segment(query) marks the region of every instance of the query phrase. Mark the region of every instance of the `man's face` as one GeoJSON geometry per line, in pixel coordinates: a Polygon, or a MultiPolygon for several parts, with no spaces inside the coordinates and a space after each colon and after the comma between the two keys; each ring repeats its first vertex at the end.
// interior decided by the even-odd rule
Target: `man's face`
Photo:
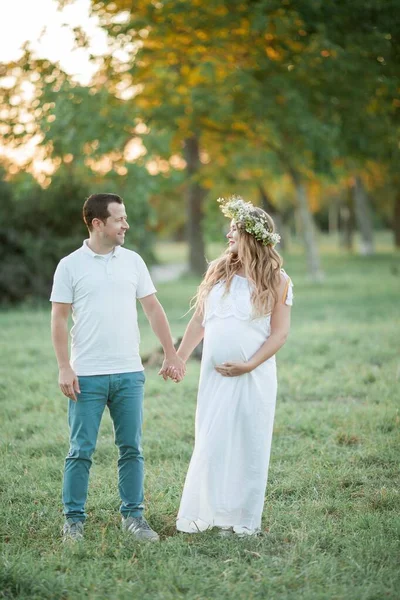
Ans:
{"type": "Polygon", "coordinates": [[[123,245],[125,240],[125,234],[129,227],[127,220],[125,205],[114,202],[108,205],[108,211],[110,215],[107,219],[105,223],[101,223],[100,228],[104,242],[107,242],[107,244],[116,246],[123,245]]]}

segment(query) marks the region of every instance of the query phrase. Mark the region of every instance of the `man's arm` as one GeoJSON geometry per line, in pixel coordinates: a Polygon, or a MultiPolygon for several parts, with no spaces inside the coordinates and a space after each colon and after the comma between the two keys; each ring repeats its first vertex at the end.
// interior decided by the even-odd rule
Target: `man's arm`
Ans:
{"type": "Polygon", "coordinates": [[[139,299],[148,320],[154,332],[158,338],[164,350],[164,359],[162,367],[160,371],[164,379],[167,379],[167,371],[172,368],[175,372],[178,380],[182,379],[185,373],[185,366],[184,362],[177,354],[174,346],[168,321],[164,310],[154,293],[150,295],[139,299]]]}
{"type": "Polygon", "coordinates": [[[76,392],[80,393],[78,378],[70,365],[68,353],[68,319],[71,308],[71,304],[52,302],[51,325],[51,332],[53,345],[57,360],[59,369],[59,385],[63,394],[76,402],[76,392]]]}

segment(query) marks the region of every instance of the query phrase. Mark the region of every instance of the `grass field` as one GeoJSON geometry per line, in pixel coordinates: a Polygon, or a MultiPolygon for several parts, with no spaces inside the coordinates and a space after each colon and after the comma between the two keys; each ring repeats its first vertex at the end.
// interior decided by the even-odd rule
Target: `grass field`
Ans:
{"type": "MultiPolygon", "coordinates": [[[[194,537],[175,533],[174,522],[193,443],[195,402],[199,363],[191,362],[183,384],[164,383],[153,369],[147,371],[144,438],[143,443],[146,462],[146,515],[162,537],[161,544],[141,546],[121,536],[118,505],[115,449],[109,415],[105,413],[92,468],[85,542],[76,548],[63,547],[59,539],[63,521],[60,497],[63,461],[69,447],[66,420],[67,403],[57,388],[57,372],[50,341],[48,308],[0,312],[1,362],[0,530],[2,547],[0,571],[0,598],[53,599],[236,599],[375,600],[400,598],[399,436],[400,338],[399,296],[400,288],[399,256],[384,251],[369,259],[336,254],[328,249],[324,254],[325,282],[315,288],[306,278],[302,257],[296,252],[287,257],[285,267],[296,284],[291,336],[278,357],[279,387],[270,470],[263,522],[264,536],[254,539],[219,539],[213,531],[194,537]]],[[[174,334],[181,334],[189,317],[183,317],[198,282],[190,278],[159,286],[159,296],[170,318],[174,334]]],[[[143,354],[159,345],[141,316],[143,354]]]]}

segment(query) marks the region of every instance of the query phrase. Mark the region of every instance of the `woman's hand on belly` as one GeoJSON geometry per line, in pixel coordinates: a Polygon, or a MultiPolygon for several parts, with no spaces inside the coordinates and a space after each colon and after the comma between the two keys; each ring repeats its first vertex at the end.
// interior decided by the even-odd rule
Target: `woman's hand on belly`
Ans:
{"type": "Polygon", "coordinates": [[[223,376],[228,377],[236,377],[248,373],[252,370],[251,364],[248,362],[226,362],[215,366],[215,370],[223,376]]]}

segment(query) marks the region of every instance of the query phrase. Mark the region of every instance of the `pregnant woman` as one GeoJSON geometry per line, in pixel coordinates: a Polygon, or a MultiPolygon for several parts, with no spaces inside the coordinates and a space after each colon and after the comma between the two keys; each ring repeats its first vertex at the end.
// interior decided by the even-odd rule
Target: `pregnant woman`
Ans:
{"type": "Polygon", "coordinates": [[[290,328],[290,307],[292,303],[292,283],[281,267],[283,262],[274,247],[281,237],[274,231],[274,223],[267,213],[239,197],[235,196],[229,199],[219,199],[223,214],[231,219],[228,235],[229,247],[220,258],[211,263],[196,296],[195,312],[185,332],[178,354],[185,362],[204,336],[195,428],[195,445],[185,483],[177,521],[177,530],[188,533],[196,533],[218,526],[221,535],[256,535],[260,530],[270,455],[277,387],[275,354],[285,342],[290,328]]]}

